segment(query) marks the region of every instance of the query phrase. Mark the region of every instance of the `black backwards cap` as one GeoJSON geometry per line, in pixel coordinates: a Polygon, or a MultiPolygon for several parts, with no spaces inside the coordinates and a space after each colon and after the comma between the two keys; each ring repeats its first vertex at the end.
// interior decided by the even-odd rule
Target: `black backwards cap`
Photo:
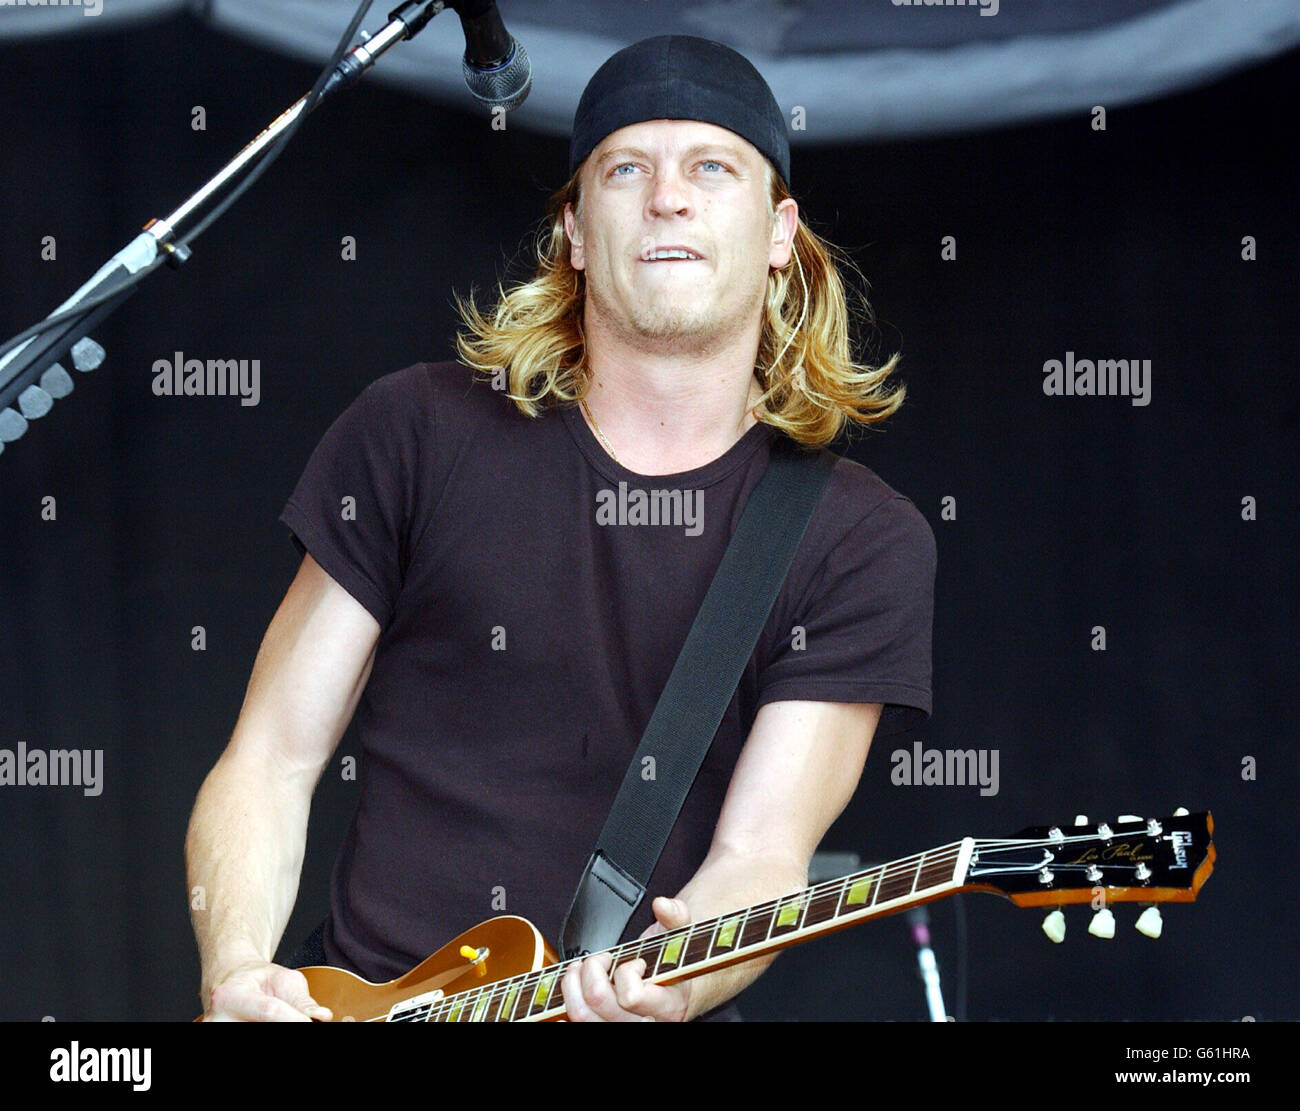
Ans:
{"type": "Polygon", "coordinates": [[[742,55],[721,43],[693,36],[667,35],[645,39],[615,53],[597,70],[585,88],[575,114],[570,146],[570,176],[604,138],[624,126],[659,119],[693,120],[722,126],[748,141],[771,161],[788,187],[790,179],[790,150],[784,117],[769,86],[755,67],[742,55]]]}

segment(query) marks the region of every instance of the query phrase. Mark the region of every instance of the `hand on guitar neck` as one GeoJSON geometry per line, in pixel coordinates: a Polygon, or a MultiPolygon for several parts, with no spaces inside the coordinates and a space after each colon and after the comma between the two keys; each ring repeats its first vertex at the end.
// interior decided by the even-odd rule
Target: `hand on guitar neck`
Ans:
{"type": "MultiPolygon", "coordinates": [[[[561,980],[561,987],[569,1021],[683,1021],[689,1009],[691,980],[669,985],[656,984],[645,978],[652,968],[644,958],[622,963],[609,976],[613,958],[610,953],[601,953],[571,964],[561,980]]],[[[690,924],[690,911],[680,899],[655,898],[653,905],[656,921],[641,934],[641,939],[647,939],[690,924]]]]}

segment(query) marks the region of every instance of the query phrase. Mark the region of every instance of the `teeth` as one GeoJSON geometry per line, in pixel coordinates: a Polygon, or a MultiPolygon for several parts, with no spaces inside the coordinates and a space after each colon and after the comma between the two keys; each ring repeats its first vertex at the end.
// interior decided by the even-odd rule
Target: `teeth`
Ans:
{"type": "Polygon", "coordinates": [[[684,250],[669,249],[671,250],[660,250],[653,253],[650,257],[655,260],[660,259],[698,259],[698,256],[684,250]]]}

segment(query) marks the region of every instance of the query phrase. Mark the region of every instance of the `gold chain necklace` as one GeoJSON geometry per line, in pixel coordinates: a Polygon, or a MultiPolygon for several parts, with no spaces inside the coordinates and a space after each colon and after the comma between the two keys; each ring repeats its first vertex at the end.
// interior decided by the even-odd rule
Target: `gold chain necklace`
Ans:
{"type": "Polygon", "coordinates": [[[580,404],[590,423],[597,436],[611,457],[616,463],[620,462],[610,443],[601,430],[598,424],[586,403],[585,398],[580,399],[580,404]]]}

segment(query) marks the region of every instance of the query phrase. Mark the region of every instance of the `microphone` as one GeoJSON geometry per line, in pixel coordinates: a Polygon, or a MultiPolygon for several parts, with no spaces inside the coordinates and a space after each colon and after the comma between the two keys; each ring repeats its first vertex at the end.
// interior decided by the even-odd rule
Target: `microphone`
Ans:
{"type": "Polygon", "coordinates": [[[478,102],[489,108],[500,107],[510,111],[521,105],[531,88],[532,68],[526,51],[506,30],[494,0],[449,0],[447,6],[456,11],[465,34],[466,50],[462,60],[462,69],[468,89],[478,102]]]}

